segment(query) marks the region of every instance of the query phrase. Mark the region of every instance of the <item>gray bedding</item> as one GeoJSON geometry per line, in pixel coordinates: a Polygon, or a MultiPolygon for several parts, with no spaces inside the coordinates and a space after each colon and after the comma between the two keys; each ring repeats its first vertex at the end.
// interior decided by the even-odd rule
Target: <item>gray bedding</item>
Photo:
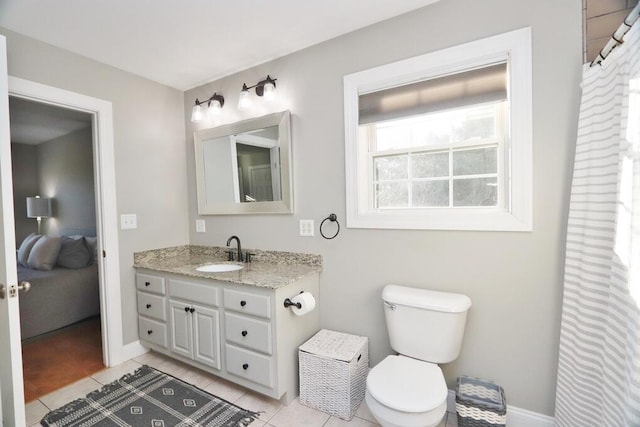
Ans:
{"type": "Polygon", "coordinates": [[[94,264],[80,269],[71,269],[56,267],[50,271],[34,270],[18,265],[18,280],[31,282],[31,288],[29,292],[21,292],[19,298],[22,338],[25,339],[61,328],[100,313],[98,266],[94,264]]]}

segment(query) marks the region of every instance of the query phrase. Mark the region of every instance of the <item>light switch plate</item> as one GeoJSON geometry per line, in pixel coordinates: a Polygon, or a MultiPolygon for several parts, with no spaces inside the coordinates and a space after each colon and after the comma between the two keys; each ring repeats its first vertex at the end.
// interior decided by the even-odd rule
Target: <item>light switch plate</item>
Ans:
{"type": "Polygon", "coordinates": [[[314,220],[300,220],[299,223],[299,234],[300,236],[309,237],[313,237],[314,235],[314,220]]]}
{"type": "Polygon", "coordinates": [[[195,223],[196,223],[196,232],[201,233],[207,232],[206,231],[206,229],[205,220],[201,219],[197,219],[195,223]]]}
{"type": "Polygon", "coordinates": [[[137,215],[135,214],[122,214],[120,217],[121,221],[121,225],[120,225],[122,230],[129,229],[136,229],[137,227],[137,215]]]}

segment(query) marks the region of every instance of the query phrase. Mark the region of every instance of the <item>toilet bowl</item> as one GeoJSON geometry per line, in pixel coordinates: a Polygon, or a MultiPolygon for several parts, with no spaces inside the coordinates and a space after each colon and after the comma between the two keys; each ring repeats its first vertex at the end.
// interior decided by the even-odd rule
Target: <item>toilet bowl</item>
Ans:
{"type": "Polygon", "coordinates": [[[446,412],[448,391],[443,374],[438,364],[451,362],[457,358],[460,352],[467,314],[472,301],[465,295],[414,288],[390,284],[385,286],[382,293],[385,318],[391,346],[398,354],[386,357],[370,371],[367,379],[365,398],[371,413],[383,427],[435,427],[442,421],[446,412]]]}
{"type": "Polygon", "coordinates": [[[433,427],[438,425],[443,418],[446,411],[448,391],[441,368],[436,364],[415,359],[400,355],[392,355],[387,357],[370,371],[367,379],[365,399],[369,409],[379,423],[384,427],[433,427]]]}

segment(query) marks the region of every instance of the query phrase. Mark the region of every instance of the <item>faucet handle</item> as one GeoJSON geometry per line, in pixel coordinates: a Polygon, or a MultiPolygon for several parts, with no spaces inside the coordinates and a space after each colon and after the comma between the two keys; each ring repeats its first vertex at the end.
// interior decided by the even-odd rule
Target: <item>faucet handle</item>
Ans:
{"type": "Polygon", "coordinates": [[[235,257],[235,250],[225,250],[225,251],[228,255],[228,261],[234,261],[235,257]]]}
{"type": "Polygon", "coordinates": [[[244,254],[244,262],[246,263],[250,263],[252,261],[252,257],[255,255],[254,253],[246,252],[244,254]]]}

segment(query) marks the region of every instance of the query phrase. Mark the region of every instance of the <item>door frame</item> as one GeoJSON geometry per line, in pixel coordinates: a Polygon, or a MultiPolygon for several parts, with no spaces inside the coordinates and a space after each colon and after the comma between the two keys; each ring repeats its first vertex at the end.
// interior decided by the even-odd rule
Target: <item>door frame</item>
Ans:
{"type": "Polygon", "coordinates": [[[96,231],[98,238],[98,256],[101,320],[103,355],[103,363],[109,368],[125,361],[122,326],[121,298],[117,210],[112,103],[104,100],[15,77],[8,76],[9,95],[23,99],[88,113],[92,116],[94,177],[96,212],[96,231]]]}

